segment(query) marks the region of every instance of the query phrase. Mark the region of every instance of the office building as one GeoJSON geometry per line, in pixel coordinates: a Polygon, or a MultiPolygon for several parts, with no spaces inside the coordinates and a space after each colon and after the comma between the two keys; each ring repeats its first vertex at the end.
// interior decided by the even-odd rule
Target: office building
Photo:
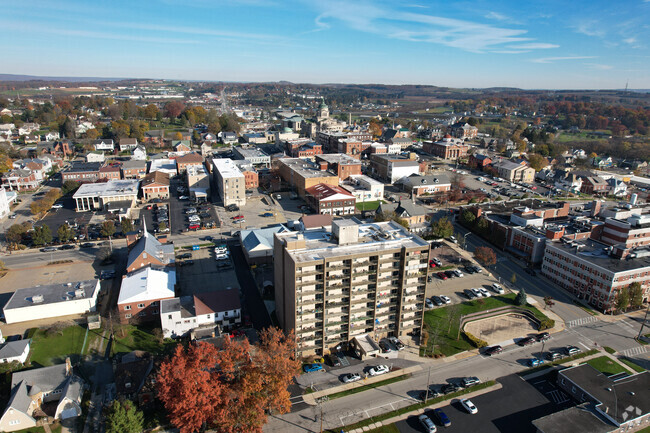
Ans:
{"type": "Polygon", "coordinates": [[[240,206],[245,205],[246,201],[245,190],[245,177],[231,159],[213,159],[215,184],[224,206],[234,204],[240,206]]]}

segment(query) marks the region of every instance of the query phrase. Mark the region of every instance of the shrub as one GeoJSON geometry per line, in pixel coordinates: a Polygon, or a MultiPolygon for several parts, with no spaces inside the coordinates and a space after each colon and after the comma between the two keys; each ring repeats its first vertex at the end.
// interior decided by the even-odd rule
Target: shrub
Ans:
{"type": "Polygon", "coordinates": [[[555,325],[555,321],[552,319],[546,318],[540,321],[539,331],[540,330],[544,330],[553,328],[555,325]]]}
{"type": "Polygon", "coordinates": [[[463,331],[463,333],[467,338],[475,347],[480,349],[481,348],[488,346],[487,342],[477,337],[476,337],[470,333],[465,331],[463,331]]]}

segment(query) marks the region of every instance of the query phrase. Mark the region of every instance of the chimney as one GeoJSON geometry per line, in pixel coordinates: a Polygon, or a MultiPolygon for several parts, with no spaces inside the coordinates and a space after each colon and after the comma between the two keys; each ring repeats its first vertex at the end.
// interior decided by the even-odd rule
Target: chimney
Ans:
{"type": "Polygon", "coordinates": [[[322,161],[319,166],[321,171],[327,171],[328,167],[328,166],[327,162],[322,161]]]}

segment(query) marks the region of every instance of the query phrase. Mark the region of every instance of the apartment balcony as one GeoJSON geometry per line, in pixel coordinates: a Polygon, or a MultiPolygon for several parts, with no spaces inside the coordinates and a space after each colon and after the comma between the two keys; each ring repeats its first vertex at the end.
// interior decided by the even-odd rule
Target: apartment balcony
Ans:
{"type": "Polygon", "coordinates": [[[328,272],[340,270],[348,269],[350,268],[350,264],[340,264],[336,265],[328,265],[326,269],[328,272]]]}
{"type": "Polygon", "coordinates": [[[302,276],[302,277],[306,276],[310,276],[324,273],[322,269],[316,269],[314,270],[302,271],[298,271],[296,272],[296,276],[302,276]]]}
{"type": "Polygon", "coordinates": [[[322,287],[323,281],[324,280],[312,280],[308,281],[296,280],[295,286],[298,288],[305,286],[315,285],[316,286],[321,285],[322,287]]]}

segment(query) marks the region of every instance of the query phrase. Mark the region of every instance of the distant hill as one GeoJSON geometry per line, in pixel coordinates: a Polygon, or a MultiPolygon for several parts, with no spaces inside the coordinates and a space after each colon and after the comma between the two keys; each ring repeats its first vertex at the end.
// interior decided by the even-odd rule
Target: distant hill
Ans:
{"type": "Polygon", "coordinates": [[[0,81],[11,81],[15,82],[36,81],[47,81],[70,82],[89,82],[112,81],[119,81],[126,80],[126,78],[117,78],[95,77],[62,77],[40,76],[9,74],[0,74],[0,81]]]}

